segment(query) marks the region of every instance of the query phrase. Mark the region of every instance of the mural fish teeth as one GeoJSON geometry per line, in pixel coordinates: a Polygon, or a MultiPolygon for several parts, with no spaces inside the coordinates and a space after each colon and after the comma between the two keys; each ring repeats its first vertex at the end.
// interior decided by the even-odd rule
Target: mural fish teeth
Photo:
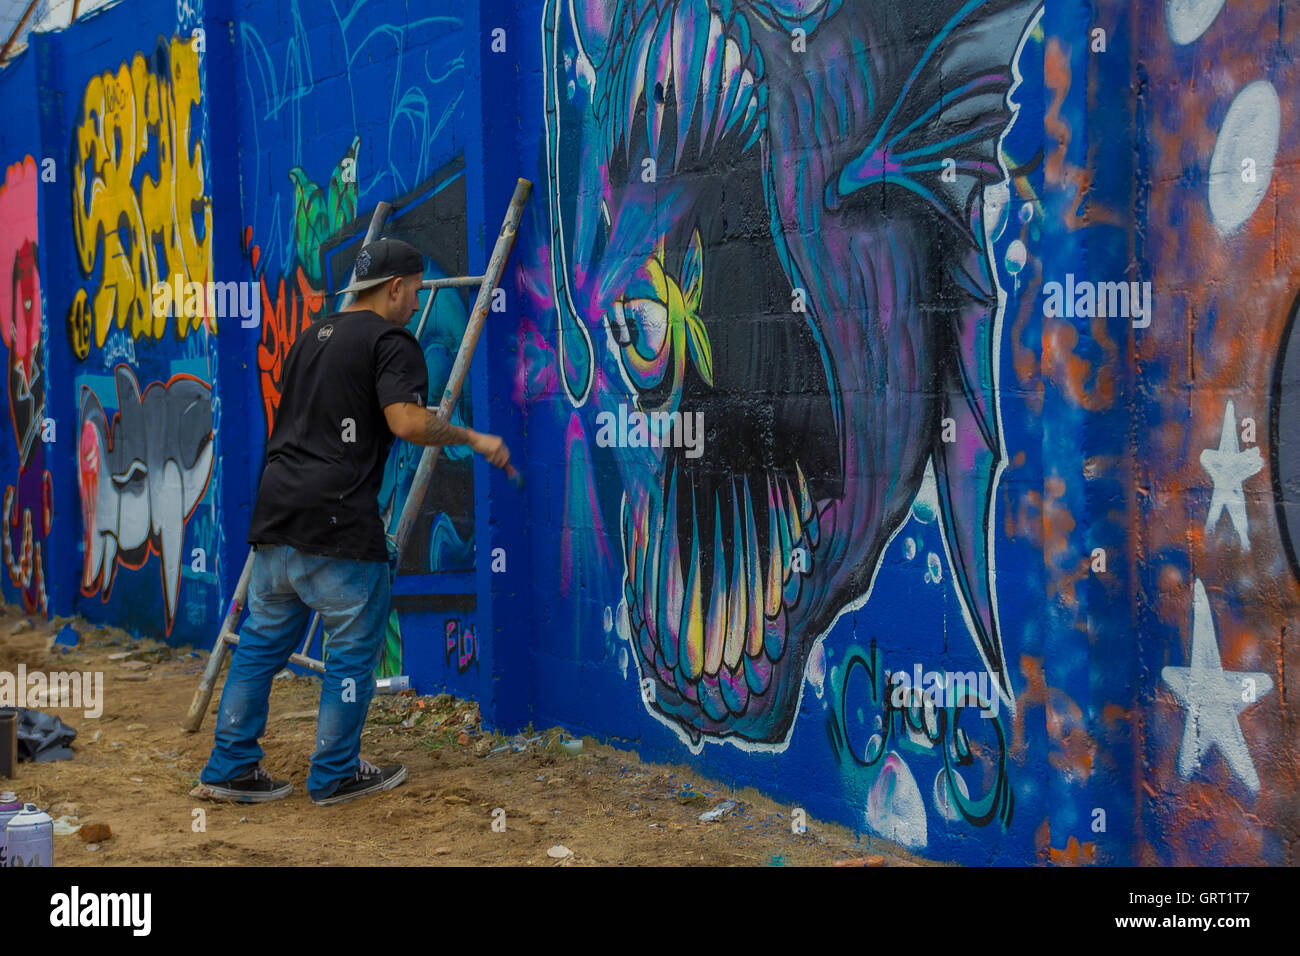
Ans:
{"type": "Polygon", "coordinates": [[[1009,709],[1015,705],[997,621],[991,541],[994,491],[1004,457],[996,391],[999,300],[983,218],[983,190],[1006,178],[997,145],[1008,124],[1014,59],[1039,5],[1031,0],[964,0],[906,5],[700,0],[547,1],[543,21],[551,273],[562,386],[571,402],[595,415],[633,403],[643,410],[703,416],[706,443],[698,461],[672,446],[613,448],[622,484],[624,591],[631,641],[642,675],[655,683],[646,705],[696,748],[705,738],[779,749],[789,740],[810,649],[842,613],[868,598],[885,545],[905,520],[930,468],[953,583],[975,645],[1009,709]]]}
{"type": "Polygon", "coordinates": [[[649,519],[656,502],[648,498],[639,505],[624,501],[630,623],[646,649],[645,655],[662,681],[660,703],[677,705],[676,695],[696,701],[711,721],[733,723],[748,710],[751,694],[763,694],[768,688],[774,666],[782,662],[789,630],[789,616],[799,610],[802,580],[811,572],[815,545],[804,523],[813,513],[811,500],[806,498],[803,516],[789,481],[770,475],[757,505],[747,475],[732,492],[712,490],[711,549],[700,530],[700,512],[692,512],[689,551],[682,547],[678,534],[677,502],[701,500],[699,494],[679,495],[676,471],[670,480],[668,501],[674,503],[665,517],[649,519]],[[766,514],[767,537],[760,539],[755,513],[766,514]],[[662,612],[662,626],[649,628],[646,623],[662,612]],[[660,572],[668,576],[661,590],[658,584],[660,572]],[[723,505],[730,511],[730,521],[723,521],[723,505]],[[705,567],[713,568],[707,587],[705,567]],[[794,560],[796,549],[803,549],[799,561],[794,560]],[[657,644],[658,634],[668,639],[657,644]]]}
{"type": "Polygon", "coordinates": [[[178,600],[185,524],[206,492],[214,461],[211,386],[189,375],[177,374],[166,382],[152,382],[142,395],[131,368],[120,364],[114,371],[118,410],[111,425],[92,389],[81,386],[79,429],[79,479],[85,536],[82,590],[87,596],[102,590],[103,600],[108,600],[119,563],[133,569],[142,567],[151,550],[160,556],[167,632],[172,629],[178,600]]]}

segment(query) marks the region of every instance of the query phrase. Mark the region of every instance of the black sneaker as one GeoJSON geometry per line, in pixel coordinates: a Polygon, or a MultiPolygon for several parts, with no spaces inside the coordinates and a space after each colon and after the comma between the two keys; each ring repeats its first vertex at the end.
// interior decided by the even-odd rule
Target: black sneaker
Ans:
{"type": "Polygon", "coordinates": [[[395,788],[406,780],[408,770],[402,765],[391,765],[380,768],[361,758],[354,778],[341,784],[331,795],[312,799],[313,804],[320,806],[331,805],[346,802],[367,795],[395,788]]]}
{"type": "Polygon", "coordinates": [[[201,784],[206,796],[217,799],[223,799],[247,803],[272,801],[286,797],[292,793],[292,784],[286,780],[275,780],[259,764],[239,776],[223,783],[201,784]]]}

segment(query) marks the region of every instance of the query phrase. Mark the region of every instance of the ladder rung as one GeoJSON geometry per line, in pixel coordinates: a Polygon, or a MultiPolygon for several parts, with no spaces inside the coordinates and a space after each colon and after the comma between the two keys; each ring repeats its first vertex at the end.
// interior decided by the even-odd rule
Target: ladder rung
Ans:
{"type": "Polygon", "coordinates": [[[427,280],[422,281],[422,288],[429,289],[481,285],[484,280],[485,276],[461,276],[427,280]]]}
{"type": "MultiPolygon", "coordinates": [[[[325,667],[324,663],[300,653],[294,653],[289,656],[289,662],[297,664],[319,673],[325,673],[325,667]]],[[[240,641],[238,634],[230,634],[223,637],[226,643],[232,645],[238,645],[240,641]]]]}

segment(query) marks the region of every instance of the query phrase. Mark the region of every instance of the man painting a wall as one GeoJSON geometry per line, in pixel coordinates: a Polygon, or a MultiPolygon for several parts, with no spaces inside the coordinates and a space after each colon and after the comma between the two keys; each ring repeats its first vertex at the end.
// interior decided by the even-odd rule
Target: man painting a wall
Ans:
{"type": "Polygon", "coordinates": [[[315,609],[330,637],[321,693],[316,746],[308,779],[308,791],[315,805],[337,804],[395,787],[407,779],[404,765],[378,767],[360,758],[360,740],[390,613],[393,566],[377,504],[387,456],[395,437],[423,446],[466,444],[496,467],[506,468],[510,453],[500,438],[450,424],[425,407],[428,381],[423,352],[405,325],[417,308],[424,263],[418,251],[401,240],[382,238],[367,244],[358,255],[353,282],[345,291],[358,293],[355,304],[312,325],[296,340],[286,359],[282,400],[272,431],[248,539],[255,552],[248,597],[248,613],[222,694],[212,754],[200,777],[207,797],[259,803],[290,795],[291,782],[273,779],[260,765],[272,677],[285,666],[315,609]]]}

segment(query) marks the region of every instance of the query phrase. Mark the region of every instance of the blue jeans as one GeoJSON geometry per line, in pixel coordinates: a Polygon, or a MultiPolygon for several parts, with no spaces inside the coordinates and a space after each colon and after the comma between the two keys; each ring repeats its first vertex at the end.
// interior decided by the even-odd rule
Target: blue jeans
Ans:
{"type": "Polygon", "coordinates": [[[302,553],[287,545],[260,545],[255,549],[247,602],[249,616],[241,629],[221,698],[213,751],[199,778],[205,783],[223,783],[255,767],[265,754],[257,741],[265,731],[272,680],[301,645],[312,609],[318,611],[329,637],[320,700],[315,752],[312,756],[307,790],[314,799],[329,796],[346,780],[351,780],[358,766],[361,733],[375,688],[374,675],[380,659],[390,613],[392,580],[390,563],[339,559],[302,553]]]}

